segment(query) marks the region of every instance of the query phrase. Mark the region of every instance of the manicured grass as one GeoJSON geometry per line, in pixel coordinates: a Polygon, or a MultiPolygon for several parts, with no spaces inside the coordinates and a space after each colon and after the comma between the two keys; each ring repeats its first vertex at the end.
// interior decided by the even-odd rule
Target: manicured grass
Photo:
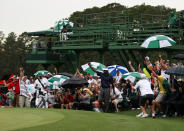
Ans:
{"type": "Polygon", "coordinates": [[[137,118],[134,116],[140,112],[138,111],[124,111],[120,113],[101,113],[82,111],[69,110],[49,109],[28,109],[4,108],[0,110],[0,125],[1,131],[7,130],[28,131],[60,131],[58,130],[65,131],[122,131],[160,131],[184,131],[184,118],[158,118],[154,119],[150,118],[137,118]]]}

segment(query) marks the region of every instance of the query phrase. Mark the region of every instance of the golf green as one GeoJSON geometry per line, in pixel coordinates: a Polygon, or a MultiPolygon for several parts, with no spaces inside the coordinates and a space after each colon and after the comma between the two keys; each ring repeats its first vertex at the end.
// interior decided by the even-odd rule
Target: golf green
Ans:
{"type": "Polygon", "coordinates": [[[25,131],[83,131],[81,130],[90,131],[121,131],[119,130],[126,131],[144,131],[142,130],[151,131],[184,131],[184,118],[158,118],[154,119],[150,118],[137,118],[134,116],[140,112],[138,111],[123,111],[120,113],[100,113],[85,111],[68,110],[52,109],[30,109],[10,108],[4,108],[0,110],[0,123],[1,131],[10,130],[25,131]]]}

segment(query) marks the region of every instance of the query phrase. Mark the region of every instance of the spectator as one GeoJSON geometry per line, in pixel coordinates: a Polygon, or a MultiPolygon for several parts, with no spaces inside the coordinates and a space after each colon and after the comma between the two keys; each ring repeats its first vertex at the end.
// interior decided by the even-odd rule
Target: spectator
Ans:
{"type": "MultiPolygon", "coordinates": [[[[11,75],[9,79],[10,79],[11,82],[10,83],[8,86],[8,90],[11,90],[9,91],[13,90],[14,92],[14,97],[12,105],[15,107],[19,107],[19,102],[20,88],[20,79],[15,76],[16,75],[11,75]]],[[[20,68],[20,75],[22,78],[23,74],[23,68],[20,68]]]]}
{"type": "Polygon", "coordinates": [[[145,75],[145,78],[140,79],[133,88],[133,85],[132,87],[134,90],[138,88],[140,89],[141,96],[140,99],[140,107],[142,112],[141,117],[146,118],[144,117],[148,117],[148,114],[147,114],[145,106],[146,102],[147,101],[148,101],[152,112],[152,117],[155,118],[155,112],[152,102],[154,99],[153,91],[152,91],[150,82],[148,80],[145,75]]]}
{"type": "Polygon", "coordinates": [[[163,114],[163,112],[161,104],[166,98],[166,91],[163,86],[163,83],[165,79],[163,75],[162,76],[160,71],[156,73],[152,70],[153,75],[157,78],[159,85],[159,89],[160,91],[156,98],[153,102],[154,103],[154,107],[158,107],[160,113],[163,114]]]}
{"type": "Polygon", "coordinates": [[[80,108],[79,107],[80,99],[80,94],[79,96],[80,92],[80,89],[78,88],[75,89],[74,100],[73,107],[71,108],[76,109],[80,108]]]}
{"type": "Polygon", "coordinates": [[[83,92],[79,91],[79,96],[80,100],[79,109],[88,110],[90,110],[90,95],[88,94],[86,89],[84,89],[83,92]]]}
{"type": "Polygon", "coordinates": [[[28,84],[26,84],[27,76],[22,76],[24,77],[20,77],[20,89],[19,104],[22,109],[24,106],[29,108],[30,106],[30,101],[29,100],[31,96],[30,95],[28,89],[28,84]]]}
{"type": "Polygon", "coordinates": [[[97,81],[94,79],[93,78],[91,75],[89,75],[88,86],[92,91],[94,90],[96,85],[97,85],[97,81]]]}
{"type": "Polygon", "coordinates": [[[110,94],[113,105],[114,104],[116,111],[114,112],[119,112],[118,106],[118,102],[119,103],[123,101],[123,98],[120,91],[115,87],[114,86],[114,90],[111,85],[110,90],[110,94]]]}
{"type": "Polygon", "coordinates": [[[70,90],[69,88],[66,93],[66,95],[68,102],[68,109],[72,109],[73,104],[74,100],[74,97],[71,95],[70,90]]]}
{"type": "Polygon", "coordinates": [[[61,109],[62,105],[61,107],[62,103],[62,97],[60,92],[57,92],[55,99],[55,100],[54,104],[49,104],[49,108],[56,108],[61,109]]]}

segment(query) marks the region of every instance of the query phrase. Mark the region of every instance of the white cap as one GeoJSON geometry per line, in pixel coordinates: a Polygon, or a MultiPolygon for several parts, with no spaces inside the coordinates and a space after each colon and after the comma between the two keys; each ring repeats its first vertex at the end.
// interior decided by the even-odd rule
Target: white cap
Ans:
{"type": "Polygon", "coordinates": [[[149,60],[149,57],[147,56],[146,55],[145,59],[149,60]]]}

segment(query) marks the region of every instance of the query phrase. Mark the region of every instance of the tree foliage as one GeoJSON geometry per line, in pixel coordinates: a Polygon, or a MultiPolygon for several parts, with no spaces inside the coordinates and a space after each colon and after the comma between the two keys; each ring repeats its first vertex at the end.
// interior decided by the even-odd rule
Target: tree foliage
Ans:
{"type": "MultiPolygon", "coordinates": [[[[25,64],[26,57],[25,57],[28,52],[26,43],[30,40],[26,33],[23,33],[17,37],[15,33],[11,32],[5,39],[4,41],[1,41],[1,46],[0,44],[1,50],[0,54],[1,60],[0,68],[2,69],[0,73],[1,78],[3,75],[10,74],[18,74],[19,69],[20,67],[29,68],[27,64],[26,66],[26,62],[25,64]]],[[[2,36],[4,35],[0,35],[2,36]]],[[[4,37],[0,37],[2,38],[4,37]]]]}

